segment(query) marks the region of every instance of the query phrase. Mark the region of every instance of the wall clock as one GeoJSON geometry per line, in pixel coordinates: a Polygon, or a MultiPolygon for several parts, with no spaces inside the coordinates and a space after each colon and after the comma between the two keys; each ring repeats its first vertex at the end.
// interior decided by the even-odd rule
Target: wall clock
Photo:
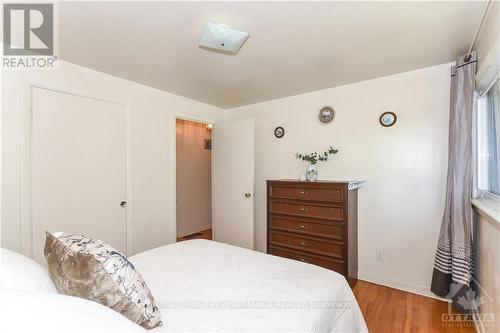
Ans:
{"type": "Polygon", "coordinates": [[[285,131],[283,127],[279,126],[280,127],[276,127],[274,131],[274,134],[276,138],[281,138],[285,135],[285,131]]]}
{"type": "Polygon", "coordinates": [[[318,112],[318,120],[319,118],[320,122],[325,123],[325,124],[330,122],[334,119],[335,115],[335,111],[333,107],[327,106],[323,106],[318,112]]]}
{"type": "Polygon", "coordinates": [[[393,126],[396,122],[397,121],[397,117],[395,113],[391,112],[385,112],[380,116],[379,120],[380,124],[385,127],[389,127],[393,126]]]}

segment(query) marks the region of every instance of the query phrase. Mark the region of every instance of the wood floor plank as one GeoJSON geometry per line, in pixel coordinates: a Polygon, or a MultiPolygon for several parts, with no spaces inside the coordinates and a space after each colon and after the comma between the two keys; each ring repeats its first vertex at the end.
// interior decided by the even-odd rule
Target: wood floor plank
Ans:
{"type": "Polygon", "coordinates": [[[442,321],[442,314],[448,314],[448,303],[434,299],[374,284],[359,280],[354,288],[354,292],[368,327],[369,333],[470,333],[474,333],[475,329],[471,323],[455,323],[450,327],[446,327],[442,321]]]}
{"type": "Polygon", "coordinates": [[[203,239],[212,240],[212,229],[206,229],[208,230],[204,230],[191,235],[188,235],[183,237],[179,237],[177,238],[177,242],[188,240],[197,239],[203,239]]]}

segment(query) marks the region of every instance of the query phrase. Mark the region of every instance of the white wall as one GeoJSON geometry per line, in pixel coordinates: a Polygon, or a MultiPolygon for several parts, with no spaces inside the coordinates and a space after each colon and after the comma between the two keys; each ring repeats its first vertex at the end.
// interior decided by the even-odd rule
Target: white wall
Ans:
{"type": "Polygon", "coordinates": [[[450,69],[451,63],[438,66],[272,101],[228,110],[228,120],[256,118],[256,156],[255,245],[258,250],[265,251],[266,202],[265,179],[296,178],[305,170],[306,164],[293,158],[296,152],[322,151],[331,145],[339,148],[339,153],[328,162],[319,164],[320,179],[357,178],[368,181],[359,191],[359,278],[398,288],[432,296],[429,290],[434,258],[444,205],[447,161],[450,69]],[[336,110],[336,117],[332,124],[322,125],[316,118],[317,109],[326,104],[332,105],[336,110]],[[385,111],[394,111],[398,117],[396,125],[390,128],[379,126],[379,115],[385,111]],[[286,133],[283,139],[276,139],[273,134],[275,126],[284,126],[286,133]],[[382,251],[384,262],[376,262],[376,250],[382,251]]]}
{"type": "Polygon", "coordinates": [[[483,27],[480,34],[477,39],[475,48],[476,48],[478,55],[478,69],[481,70],[484,64],[489,52],[492,50],[496,50],[496,54],[498,57],[498,51],[500,47],[500,2],[496,1],[493,1],[483,24],[483,27]]]}
{"type": "Polygon", "coordinates": [[[211,139],[211,133],[206,129],[205,124],[179,119],[176,126],[177,138],[176,142],[177,152],[176,158],[177,174],[176,182],[177,194],[177,237],[181,237],[212,228],[211,173],[211,150],[204,149],[204,139],[211,139]]]}
{"type": "Polygon", "coordinates": [[[480,306],[480,313],[489,315],[494,314],[495,319],[495,323],[484,323],[484,332],[492,333],[499,332],[500,326],[499,317],[500,319],[500,276],[498,273],[500,270],[500,223],[487,215],[480,212],[476,208],[476,214],[474,215],[475,223],[476,257],[478,281],[481,287],[479,291],[485,302],[480,306]]]}
{"type": "MultiPolygon", "coordinates": [[[[484,314],[494,314],[495,318],[493,325],[488,325],[489,323],[484,323],[484,326],[480,326],[482,332],[494,333],[500,331],[500,275],[497,273],[500,272],[500,223],[482,212],[476,209],[475,220],[475,240],[477,260],[477,271],[481,295],[485,301],[480,308],[480,312],[484,314]]],[[[477,79],[482,86],[486,87],[498,72],[500,65],[500,2],[493,2],[488,16],[485,21],[483,30],[479,37],[477,42],[478,62],[478,72],[477,79]]]]}
{"type": "Polygon", "coordinates": [[[29,119],[29,86],[34,83],[38,85],[127,104],[131,111],[130,131],[133,160],[131,167],[133,198],[128,198],[129,204],[128,213],[133,215],[132,253],[143,251],[175,240],[175,116],[190,118],[214,123],[225,119],[225,111],[211,106],[72,64],[63,62],[57,71],[2,71],[2,217],[2,246],[13,250],[26,252],[22,245],[30,241],[25,238],[21,244],[21,216],[27,207],[20,207],[28,191],[21,184],[21,162],[27,155],[21,148],[24,135],[20,130],[29,119]]]}

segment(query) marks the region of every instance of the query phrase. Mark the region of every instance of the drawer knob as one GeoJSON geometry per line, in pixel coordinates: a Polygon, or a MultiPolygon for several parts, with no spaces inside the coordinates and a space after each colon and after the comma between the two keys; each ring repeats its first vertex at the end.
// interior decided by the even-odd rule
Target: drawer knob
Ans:
{"type": "Polygon", "coordinates": [[[302,240],[299,242],[300,246],[304,247],[307,246],[307,241],[303,240],[302,240]]]}
{"type": "Polygon", "coordinates": [[[307,225],[303,223],[302,223],[299,225],[300,229],[306,229],[307,227],[307,225]]]}
{"type": "Polygon", "coordinates": [[[306,195],[309,193],[307,191],[303,190],[299,191],[299,194],[302,195],[306,195]]]}
{"type": "Polygon", "coordinates": [[[303,213],[306,213],[308,211],[307,207],[300,207],[300,211],[303,213]]]}
{"type": "Polygon", "coordinates": [[[299,260],[302,262],[306,262],[305,258],[303,257],[302,256],[299,260]]]}

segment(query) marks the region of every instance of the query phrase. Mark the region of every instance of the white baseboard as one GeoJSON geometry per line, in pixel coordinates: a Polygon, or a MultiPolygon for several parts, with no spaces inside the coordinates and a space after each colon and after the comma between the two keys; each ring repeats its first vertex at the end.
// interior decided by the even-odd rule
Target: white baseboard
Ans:
{"type": "Polygon", "coordinates": [[[441,301],[450,302],[450,299],[445,299],[436,295],[430,291],[430,287],[426,286],[408,283],[383,277],[374,276],[369,274],[358,273],[358,279],[396,289],[415,294],[439,300],[441,301]]]}

